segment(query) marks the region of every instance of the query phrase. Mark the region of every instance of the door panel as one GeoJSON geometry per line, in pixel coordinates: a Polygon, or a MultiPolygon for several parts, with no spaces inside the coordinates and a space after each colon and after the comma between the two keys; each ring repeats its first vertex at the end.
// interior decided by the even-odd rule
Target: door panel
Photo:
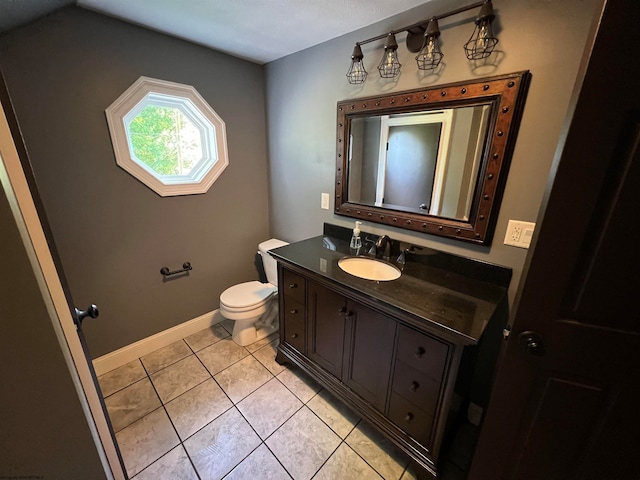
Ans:
{"type": "Polygon", "coordinates": [[[318,284],[309,281],[308,292],[308,317],[309,321],[308,344],[308,356],[319,364],[339,379],[342,377],[343,355],[346,303],[345,297],[318,284]]]}
{"type": "Polygon", "coordinates": [[[82,392],[79,396],[88,409],[87,420],[97,429],[96,446],[103,451],[111,473],[115,479],[126,478],[124,464],[114,434],[88,350],[81,331],[75,327],[75,308],[40,197],[17,119],[13,110],[9,93],[3,78],[0,74],[0,100],[2,107],[0,126],[3,146],[2,159],[21,215],[42,276],[59,323],[53,328],[65,337],[66,343],[63,349],[73,360],[70,370],[76,377],[82,392]],[[5,140],[5,133],[11,137],[5,140]]]}
{"type": "Polygon", "coordinates": [[[347,334],[350,355],[345,356],[347,363],[343,380],[346,385],[365,399],[381,412],[385,411],[386,399],[391,371],[393,350],[397,321],[352,301],[348,301],[347,334]],[[350,363],[347,362],[350,357],[350,363]]]}
{"type": "Polygon", "coordinates": [[[634,94],[640,69],[640,63],[632,60],[640,43],[640,31],[636,24],[640,14],[640,3],[633,0],[607,0],[600,23],[594,26],[593,46],[585,54],[563,138],[554,165],[514,307],[512,329],[499,370],[469,478],[473,480],[498,479],[537,480],[573,479],[586,480],[626,480],[640,478],[639,438],[640,418],[638,410],[640,363],[640,327],[637,300],[640,230],[638,219],[640,180],[640,97],[634,94]],[[536,331],[545,347],[542,355],[531,355],[518,340],[522,331],[536,331]]]}

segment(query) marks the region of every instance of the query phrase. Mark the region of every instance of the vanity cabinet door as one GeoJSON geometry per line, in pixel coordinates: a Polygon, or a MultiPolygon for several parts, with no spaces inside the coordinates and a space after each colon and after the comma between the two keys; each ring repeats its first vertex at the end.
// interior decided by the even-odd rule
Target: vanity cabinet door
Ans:
{"type": "Polygon", "coordinates": [[[307,355],[321,366],[339,379],[342,377],[345,320],[346,306],[346,298],[316,283],[309,282],[307,301],[308,323],[307,343],[308,347],[307,355]]]}
{"type": "Polygon", "coordinates": [[[282,296],[280,316],[282,322],[281,327],[281,342],[289,344],[301,353],[305,353],[305,304],[306,284],[304,278],[285,269],[282,269],[282,273],[280,293],[282,296]]]}
{"type": "Polygon", "coordinates": [[[347,305],[347,319],[346,339],[347,343],[343,382],[351,389],[367,401],[380,412],[384,413],[391,370],[394,343],[397,324],[395,320],[355,302],[348,300],[347,305]]]}

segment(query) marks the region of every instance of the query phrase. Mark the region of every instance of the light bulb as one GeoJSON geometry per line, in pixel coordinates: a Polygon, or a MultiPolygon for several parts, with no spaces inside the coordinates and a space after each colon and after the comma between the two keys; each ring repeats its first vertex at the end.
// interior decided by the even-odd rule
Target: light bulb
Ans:
{"type": "Polygon", "coordinates": [[[418,65],[418,68],[422,70],[433,70],[438,67],[444,55],[442,53],[439,46],[438,39],[440,32],[438,26],[437,21],[434,17],[429,23],[425,33],[425,37],[423,46],[417,56],[415,57],[418,65]]]}
{"type": "Polygon", "coordinates": [[[388,37],[384,47],[384,54],[377,68],[381,77],[384,78],[393,78],[399,75],[401,66],[398,60],[397,51],[398,46],[394,35],[392,32],[388,37]]]}

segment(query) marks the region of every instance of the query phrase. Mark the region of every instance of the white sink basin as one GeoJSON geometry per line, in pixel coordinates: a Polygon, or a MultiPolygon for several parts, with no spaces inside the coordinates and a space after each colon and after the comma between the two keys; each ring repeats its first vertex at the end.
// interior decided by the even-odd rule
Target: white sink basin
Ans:
{"type": "Polygon", "coordinates": [[[378,281],[388,281],[398,279],[401,275],[401,271],[395,266],[389,263],[369,257],[344,257],[338,261],[338,265],[343,271],[360,278],[378,281]]]}

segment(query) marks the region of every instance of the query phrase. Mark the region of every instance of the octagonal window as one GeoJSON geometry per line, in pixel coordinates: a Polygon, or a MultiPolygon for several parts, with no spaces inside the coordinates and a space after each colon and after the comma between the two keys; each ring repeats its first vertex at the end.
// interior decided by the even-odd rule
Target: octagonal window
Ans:
{"type": "Polygon", "coordinates": [[[193,87],[149,78],[141,77],[108,108],[106,112],[117,164],[161,196],[205,193],[228,164],[225,125],[222,120],[193,87]]]}

